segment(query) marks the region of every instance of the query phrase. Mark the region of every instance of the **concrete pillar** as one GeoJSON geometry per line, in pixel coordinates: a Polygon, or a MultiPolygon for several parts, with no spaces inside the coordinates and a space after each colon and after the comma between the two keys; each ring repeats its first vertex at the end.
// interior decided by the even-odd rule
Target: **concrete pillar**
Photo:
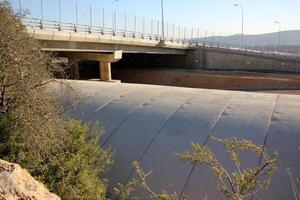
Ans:
{"type": "Polygon", "coordinates": [[[69,59],[68,61],[70,68],[69,67],[70,77],[72,79],[79,79],[80,77],[79,70],[78,59],[73,57],[71,58],[67,58],[69,59]]]}
{"type": "Polygon", "coordinates": [[[205,53],[204,51],[199,49],[200,50],[192,50],[187,52],[186,57],[186,67],[191,68],[205,69],[206,65],[206,58],[205,53]]]}
{"type": "Polygon", "coordinates": [[[111,64],[112,63],[108,62],[99,61],[100,73],[100,79],[103,81],[109,81],[113,80],[111,78],[111,64]]]}
{"type": "Polygon", "coordinates": [[[112,53],[92,53],[78,52],[66,53],[65,55],[69,58],[71,62],[69,63],[72,63],[70,69],[70,78],[78,79],[79,77],[79,73],[78,60],[76,59],[86,60],[97,61],[99,62],[100,72],[100,79],[103,81],[110,81],[112,80],[111,75],[111,63],[119,61],[122,57],[122,52],[121,50],[117,50],[112,53]]]}

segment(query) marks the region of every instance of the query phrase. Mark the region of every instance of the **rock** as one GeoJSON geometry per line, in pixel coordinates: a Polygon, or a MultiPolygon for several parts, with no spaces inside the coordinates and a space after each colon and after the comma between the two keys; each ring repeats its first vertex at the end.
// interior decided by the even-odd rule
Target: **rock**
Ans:
{"type": "Polygon", "coordinates": [[[3,160],[0,160],[0,200],[61,200],[56,194],[49,192],[45,186],[41,183],[35,180],[27,171],[23,169],[17,164],[7,162],[3,160]]]}

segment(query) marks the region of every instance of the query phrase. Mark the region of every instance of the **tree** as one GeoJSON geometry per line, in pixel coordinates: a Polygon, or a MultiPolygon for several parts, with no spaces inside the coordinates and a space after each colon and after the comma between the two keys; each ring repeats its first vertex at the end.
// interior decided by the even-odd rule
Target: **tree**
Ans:
{"type": "Polygon", "coordinates": [[[27,33],[26,28],[21,22],[21,16],[13,12],[8,2],[0,2],[0,124],[0,157],[11,162],[16,162],[29,171],[34,178],[46,184],[49,189],[62,197],[62,199],[76,199],[80,198],[93,199],[104,199],[105,191],[105,183],[99,178],[111,162],[111,151],[100,149],[98,143],[100,133],[99,129],[92,125],[70,120],[64,115],[56,97],[50,93],[49,88],[55,81],[65,89],[66,93],[72,91],[70,87],[62,81],[58,81],[53,78],[53,73],[62,73],[63,71],[59,66],[55,65],[51,56],[41,50],[38,42],[27,33]]]}

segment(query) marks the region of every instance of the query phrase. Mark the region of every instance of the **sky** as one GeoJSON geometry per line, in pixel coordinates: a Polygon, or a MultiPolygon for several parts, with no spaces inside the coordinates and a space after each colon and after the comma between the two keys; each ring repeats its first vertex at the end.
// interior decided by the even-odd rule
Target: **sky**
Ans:
{"type": "MultiPolygon", "coordinates": [[[[278,20],[281,24],[281,30],[300,30],[300,0],[164,0],[164,7],[165,21],[171,24],[179,25],[196,29],[205,30],[224,35],[232,34],[241,32],[241,25],[242,13],[240,8],[233,5],[237,3],[244,5],[244,32],[247,34],[254,34],[274,32],[278,31],[278,25],[273,23],[278,20]]],[[[102,17],[103,7],[105,11],[105,20],[107,25],[111,23],[112,9],[116,10],[119,21],[123,21],[125,13],[127,13],[127,20],[133,22],[133,16],[139,16],[139,23],[141,23],[142,16],[146,18],[146,24],[150,27],[150,19],[161,20],[161,0],[119,0],[113,3],[113,0],[77,0],[78,4],[78,14],[79,22],[83,24],[89,24],[89,15],[90,5],[92,5],[92,12],[93,24],[101,24],[103,20],[102,17]]],[[[44,13],[44,19],[59,20],[59,0],[10,0],[15,9],[19,8],[19,1],[22,1],[22,7],[28,9],[32,16],[37,17],[41,17],[41,1],[43,1],[44,13]]],[[[67,21],[74,22],[75,20],[76,0],[62,0],[62,15],[63,21],[67,21]]]]}

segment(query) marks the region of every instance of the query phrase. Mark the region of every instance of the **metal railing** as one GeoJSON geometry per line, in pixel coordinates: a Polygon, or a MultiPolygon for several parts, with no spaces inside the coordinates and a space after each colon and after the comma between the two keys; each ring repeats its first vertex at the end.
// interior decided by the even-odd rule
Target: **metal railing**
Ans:
{"type": "MultiPolygon", "coordinates": [[[[154,33],[151,31],[152,33],[142,32],[137,31],[133,30],[129,30],[125,28],[123,29],[115,28],[100,26],[94,26],[82,24],[78,24],[69,22],[64,22],[45,20],[40,19],[36,18],[23,18],[22,21],[24,25],[34,28],[47,29],[62,31],[66,31],[88,33],[96,33],[104,35],[108,35],[117,36],[137,38],[160,41],[162,39],[162,35],[159,33],[154,33]]],[[[188,39],[184,33],[183,38],[179,37],[175,37],[174,32],[172,37],[168,36],[168,30],[165,36],[165,41],[186,44],[191,47],[201,46],[210,47],[222,48],[231,49],[237,49],[238,47],[230,45],[229,43],[225,43],[210,41],[208,41],[192,36],[188,39]]]]}
{"type": "MultiPolygon", "coordinates": [[[[98,13],[90,5],[89,15],[89,19],[86,19],[80,22],[78,10],[76,3],[75,16],[76,16],[74,22],[66,22],[62,20],[61,5],[59,12],[59,20],[48,20],[44,13],[44,9],[41,9],[41,17],[27,17],[23,18],[24,25],[35,28],[56,30],[61,31],[65,31],[89,33],[96,33],[104,35],[118,36],[160,41],[164,38],[165,41],[175,43],[183,44],[190,47],[209,47],[257,53],[262,54],[275,55],[290,57],[300,57],[300,51],[299,54],[288,52],[288,45],[284,51],[281,47],[279,52],[274,42],[266,41],[270,45],[257,46],[255,41],[256,39],[254,35],[253,41],[250,45],[246,44],[241,48],[239,43],[228,40],[228,36],[234,34],[226,34],[227,36],[211,31],[202,31],[196,28],[189,28],[168,23],[163,24],[160,21],[143,17],[133,16],[122,13],[118,13],[114,11],[109,12],[104,9],[98,9],[98,13]],[[162,37],[161,30],[164,24],[164,37],[162,37]]],[[[19,11],[23,12],[21,3],[19,11]]]]}

